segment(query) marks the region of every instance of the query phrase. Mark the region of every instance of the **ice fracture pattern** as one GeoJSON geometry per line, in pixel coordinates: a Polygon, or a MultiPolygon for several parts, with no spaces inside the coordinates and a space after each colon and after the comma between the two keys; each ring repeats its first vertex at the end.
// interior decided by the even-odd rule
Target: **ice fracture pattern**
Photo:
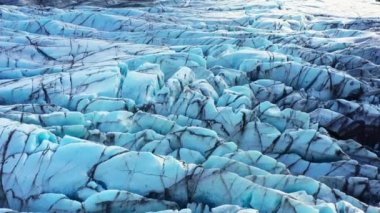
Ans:
{"type": "Polygon", "coordinates": [[[173,213],[313,212],[357,212],[380,213],[380,4],[370,0],[347,1],[333,0],[160,0],[156,1],[94,0],[0,0],[0,212],[150,212],[173,213]]]}

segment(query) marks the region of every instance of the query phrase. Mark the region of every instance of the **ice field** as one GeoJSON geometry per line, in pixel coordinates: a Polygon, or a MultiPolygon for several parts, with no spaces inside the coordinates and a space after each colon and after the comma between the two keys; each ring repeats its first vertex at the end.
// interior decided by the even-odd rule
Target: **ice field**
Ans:
{"type": "Polygon", "coordinates": [[[182,213],[307,212],[380,212],[380,2],[373,0],[167,0],[147,1],[95,0],[0,0],[0,208],[0,212],[142,212],[182,213]]]}

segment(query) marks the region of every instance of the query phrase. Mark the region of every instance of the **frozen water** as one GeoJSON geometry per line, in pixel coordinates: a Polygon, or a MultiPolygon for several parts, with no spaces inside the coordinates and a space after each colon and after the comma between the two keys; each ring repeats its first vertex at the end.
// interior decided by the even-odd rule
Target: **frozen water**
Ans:
{"type": "Polygon", "coordinates": [[[26,211],[31,212],[161,212],[165,213],[279,212],[380,212],[380,4],[373,0],[344,1],[336,0],[268,0],[243,1],[185,0],[130,1],[78,0],[0,0],[0,212],[26,211]]]}

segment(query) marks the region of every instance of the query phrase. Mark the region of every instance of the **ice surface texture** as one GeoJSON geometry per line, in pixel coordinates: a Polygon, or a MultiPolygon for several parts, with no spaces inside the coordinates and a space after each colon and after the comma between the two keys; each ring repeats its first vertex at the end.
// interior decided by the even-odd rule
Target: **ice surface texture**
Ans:
{"type": "Polygon", "coordinates": [[[24,211],[47,212],[213,212],[380,212],[380,62],[380,5],[374,1],[343,2],[335,0],[281,1],[194,0],[128,1],[71,1],[55,0],[43,1],[0,1],[0,67],[0,208],[0,212],[24,211]]]}

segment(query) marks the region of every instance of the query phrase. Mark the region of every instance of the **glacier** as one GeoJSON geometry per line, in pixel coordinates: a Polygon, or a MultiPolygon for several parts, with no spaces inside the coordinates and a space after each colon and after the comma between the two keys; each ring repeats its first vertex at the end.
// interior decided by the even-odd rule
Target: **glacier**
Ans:
{"type": "Polygon", "coordinates": [[[218,0],[157,0],[153,1],[97,0],[0,0],[0,212],[160,212],[164,213],[283,212],[380,212],[380,3],[373,0],[344,1],[338,0],[218,0]]]}

